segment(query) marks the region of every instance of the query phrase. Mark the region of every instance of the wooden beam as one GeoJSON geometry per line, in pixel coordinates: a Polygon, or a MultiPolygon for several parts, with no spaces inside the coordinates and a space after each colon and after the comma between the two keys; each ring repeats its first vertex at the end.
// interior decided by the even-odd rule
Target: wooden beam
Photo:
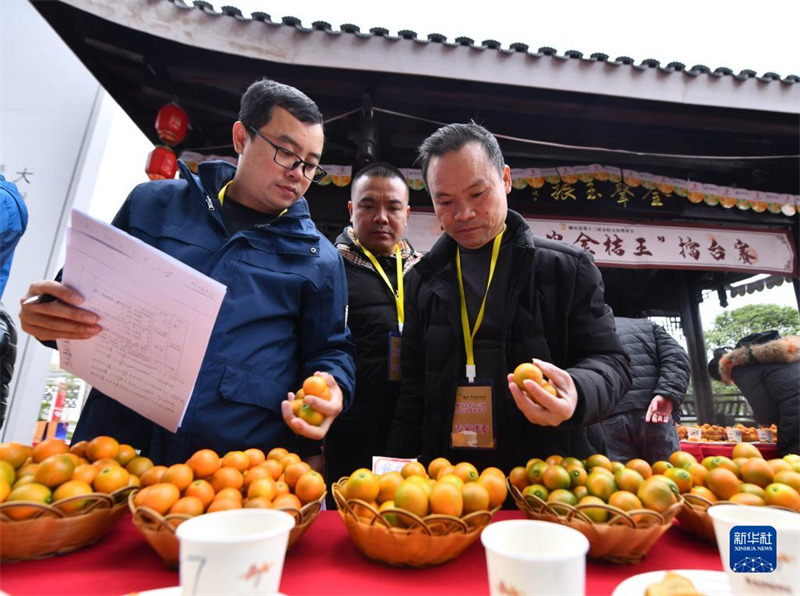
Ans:
{"type": "Polygon", "coordinates": [[[682,330],[686,338],[691,370],[697,419],[698,423],[716,423],[714,412],[713,395],[710,378],[707,372],[706,352],[704,343],[704,339],[694,281],[688,273],[684,272],[682,283],[678,283],[679,303],[682,330]]]}

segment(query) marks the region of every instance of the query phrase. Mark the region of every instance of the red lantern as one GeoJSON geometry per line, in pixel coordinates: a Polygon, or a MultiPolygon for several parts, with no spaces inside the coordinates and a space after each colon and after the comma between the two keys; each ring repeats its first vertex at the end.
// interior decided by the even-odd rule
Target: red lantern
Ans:
{"type": "Polygon", "coordinates": [[[151,180],[173,179],[177,170],[177,158],[174,152],[169,147],[163,146],[157,146],[150,153],[147,159],[145,171],[151,180]]]}
{"type": "Polygon", "coordinates": [[[187,132],[189,121],[186,113],[179,105],[172,103],[168,103],[161,107],[157,115],[155,124],[155,128],[161,141],[169,146],[173,146],[181,142],[184,138],[187,132]]]}

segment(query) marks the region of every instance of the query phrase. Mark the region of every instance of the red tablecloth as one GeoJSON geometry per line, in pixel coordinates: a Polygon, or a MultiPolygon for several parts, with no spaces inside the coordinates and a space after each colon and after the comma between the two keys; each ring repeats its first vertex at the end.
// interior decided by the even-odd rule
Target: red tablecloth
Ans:
{"type": "MultiPolygon", "coordinates": [[[[688,452],[696,457],[701,458],[721,455],[731,457],[735,443],[709,443],[690,441],[681,441],[680,446],[681,450],[688,452]]],[[[777,445],[772,443],[752,443],[758,448],[762,455],[766,460],[777,458],[777,445]]]]}
{"type": "MultiPolygon", "coordinates": [[[[488,585],[484,550],[479,540],[458,558],[444,565],[423,569],[395,568],[368,560],[353,545],[337,512],[324,511],[297,544],[287,555],[280,590],[289,596],[327,594],[426,594],[488,594],[488,585]]],[[[113,529],[110,535],[95,545],[70,554],[33,561],[11,563],[0,566],[0,589],[13,596],[34,595],[121,595],[126,593],[178,585],[178,572],[167,570],[127,517],[113,529]]],[[[662,569],[723,569],[715,546],[697,540],[672,527],[652,548],[645,560],[635,565],[616,565],[589,561],[587,568],[587,595],[609,595],[618,583],[632,575],[662,569]]],[[[496,514],[495,520],[523,517],[518,511],[501,511],[496,514]]]]}

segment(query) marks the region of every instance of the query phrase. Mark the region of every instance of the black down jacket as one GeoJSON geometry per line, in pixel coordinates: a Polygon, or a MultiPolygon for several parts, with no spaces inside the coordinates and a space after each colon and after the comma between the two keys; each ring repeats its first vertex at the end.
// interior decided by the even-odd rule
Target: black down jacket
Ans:
{"type": "Polygon", "coordinates": [[[685,397],[690,377],[690,365],[688,355],[681,345],[664,329],[648,319],[636,319],[615,317],[617,332],[631,362],[632,388],[620,401],[615,409],[614,414],[635,410],[646,410],[654,396],[660,395],[670,399],[674,406],[673,411],[677,412],[685,397]]]}
{"type": "MultiPolygon", "coordinates": [[[[400,382],[388,380],[388,360],[389,332],[398,332],[398,314],[394,296],[362,251],[354,242],[352,228],[348,227],[338,237],[335,244],[344,260],[348,286],[348,311],[347,324],[351,331],[351,341],[356,345],[356,389],[351,407],[336,419],[325,438],[324,448],[329,481],[336,481],[342,475],[348,475],[361,466],[371,468],[373,455],[384,455],[387,438],[399,392],[400,382]]],[[[404,238],[400,243],[403,271],[407,271],[421,258],[404,238]]],[[[396,290],[396,263],[393,256],[386,259],[379,257],[383,268],[396,290]]]]}
{"type": "Polygon", "coordinates": [[[506,221],[511,261],[509,280],[497,280],[501,266],[496,270],[494,283],[509,288],[488,313],[493,301],[490,291],[486,315],[500,318],[502,331],[491,339],[502,362],[491,372],[495,390],[495,425],[497,449],[482,453],[449,453],[456,384],[464,375],[465,356],[459,314],[459,296],[455,270],[456,243],[445,234],[407,276],[406,321],[403,334],[401,391],[389,440],[389,454],[404,456],[421,456],[423,462],[444,454],[507,470],[516,465],[522,465],[530,458],[559,454],[585,457],[595,451],[587,441],[585,427],[606,417],[630,387],[628,360],[615,332],[613,314],[604,301],[604,288],[601,275],[589,253],[569,244],[533,237],[523,217],[509,210],[506,221]],[[557,427],[543,427],[531,424],[515,405],[505,376],[533,356],[569,371],[577,387],[579,402],[572,417],[557,427]]]}

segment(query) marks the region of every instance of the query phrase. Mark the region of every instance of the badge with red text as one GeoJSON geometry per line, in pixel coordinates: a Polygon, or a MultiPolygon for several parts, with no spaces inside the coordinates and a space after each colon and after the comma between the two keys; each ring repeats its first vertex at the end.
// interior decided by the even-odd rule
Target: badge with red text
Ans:
{"type": "Polygon", "coordinates": [[[492,380],[478,379],[470,383],[466,379],[457,386],[456,391],[451,437],[451,448],[467,448],[490,449],[495,447],[493,408],[494,404],[494,392],[492,380]]]}
{"type": "Polygon", "coordinates": [[[388,364],[387,377],[389,381],[400,381],[401,377],[401,334],[396,332],[389,332],[388,355],[388,364]]]}

